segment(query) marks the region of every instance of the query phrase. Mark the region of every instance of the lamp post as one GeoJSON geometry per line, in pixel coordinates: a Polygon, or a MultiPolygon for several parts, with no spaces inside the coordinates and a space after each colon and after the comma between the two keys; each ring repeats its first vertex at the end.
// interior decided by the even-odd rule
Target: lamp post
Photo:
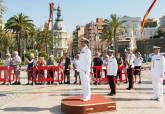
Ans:
{"type": "Polygon", "coordinates": [[[35,40],[34,45],[35,55],[38,56],[37,43],[35,40]]]}
{"type": "Polygon", "coordinates": [[[23,55],[24,59],[24,66],[25,64],[25,58],[26,50],[24,50],[23,53],[24,57],[23,55]]]}

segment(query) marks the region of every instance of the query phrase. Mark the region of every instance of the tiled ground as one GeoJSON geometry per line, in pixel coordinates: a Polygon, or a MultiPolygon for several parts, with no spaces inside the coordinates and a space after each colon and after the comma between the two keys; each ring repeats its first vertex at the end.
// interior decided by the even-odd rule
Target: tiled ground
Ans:
{"type": "MultiPolygon", "coordinates": [[[[60,106],[61,100],[62,99],[69,96],[77,95],[81,94],[81,86],[77,85],[38,85],[32,86],[28,85],[21,85],[17,86],[9,85],[0,85],[0,114],[63,114],[60,110],[60,106]]],[[[92,93],[95,94],[99,94],[107,97],[112,99],[117,102],[117,111],[113,112],[109,112],[99,113],[97,114],[164,114],[165,112],[165,100],[164,98],[162,102],[151,101],[150,99],[152,96],[152,91],[151,78],[148,70],[142,72],[143,78],[142,76],[143,81],[142,84],[135,84],[135,89],[130,91],[131,90],[126,90],[127,84],[123,84],[117,85],[117,95],[112,97],[107,96],[105,95],[109,92],[109,88],[108,85],[104,84],[105,85],[92,85],[92,93]]],[[[26,83],[25,80],[26,75],[24,71],[22,74],[23,78],[23,82],[26,83]]]]}

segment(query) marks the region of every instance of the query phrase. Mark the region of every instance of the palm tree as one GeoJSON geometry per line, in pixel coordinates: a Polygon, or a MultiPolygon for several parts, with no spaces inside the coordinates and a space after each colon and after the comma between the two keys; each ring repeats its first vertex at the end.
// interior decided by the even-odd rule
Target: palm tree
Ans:
{"type": "Polygon", "coordinates": [[[0,40],[1,50],[0,51],[7,51],[5,52],[9,53],[10,48],[13,49],[15,45],[15,41],[13,36],[12,38],[9,34],[9,33],[6,32],[1,30],[0,33],[0,40]]]}
{"type": "Polygon", "coordinates": [[[117,44],[118,38],[117,37],[118,33],[119,33],[123,30],[122,27],[123,29],[122,25],[124,22],[125,21],[121,21],[120,19],[121,18],[116,15],[117,14],[112,14],[111,16],[110,14],[110,19],[106,21],[108,22],[105,22],[109,25],[112,31],[112,33],[114,41],[115,51],[118,52],[118,42],[117,44]]]}
{"type": "Polygon", "coordinates": [[[47,35],[48,38],[46,42],[45,39],[45,32],[43,31],[38,31],[40,30],[36,31],[35,38],[34,40],[38,43],[36,44],[38,49],[40,50],[38,51],[42,51],[46,49],[42,49],[46,47],[43,46],[45,46],[45,42],[47,46],[48,44],[49,46],[50,47],[48,48],[53,49],[53,41],[52,37],[53,39],[52,32],[53,31],[48,31],[48,37],[47,35]]]}
{"type": "Polygon", "coordinates": [[[100,39],[103,41],[108,40],[108,45],[112,40],[112,29],[111,29],[109,20],[105,19],[104,22],[105,24],[103,26],[103,33],[101,35],[100,39]]]}
{"type": "Polygon", "coordinates": [[[17,47],[19,54],[23,55],[22,54],[21,47],[21,40],[24,40],[23,37],[24,36],[26,35],[24,34],[30,32],[28,31],[34,28],[34,26],[33,21],[29,19],[29,17],[24,15],[21,13],[17,14],[19,15],[14,15],[14,16],[7,20],[7,22],[5,26],[6,30],[9,30],[16,33],[17,35],[16,39],[18,47],[17,45],[17,47]]]}

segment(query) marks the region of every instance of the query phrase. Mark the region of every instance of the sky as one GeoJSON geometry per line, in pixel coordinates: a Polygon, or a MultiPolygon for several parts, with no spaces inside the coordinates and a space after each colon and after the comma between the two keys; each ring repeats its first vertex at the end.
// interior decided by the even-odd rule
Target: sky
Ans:
{"type": "MultiPolygon", "coordinates": [[[[105,18],[109,18],[111,14],[112,14],[116,13],[118,16],[122,16],[143,17],[146,11],[149,7],[153,0],[4,0],[4,4],[7,8],[6,14],[4,16],[5,21],[11,17],[12,16],[22,12],[25,15],[29,16],[30,19],[34,20],[34,24],[38,27],[42,27],[43,26],[45,22],[47,22],[49,14],[49,7],[48,5],[50,1],[54,1],[55,5],[56,8],[60,4],[62,8],[62,13],[65,24],[66,27],[68,32],[70,33],[74,30],[76,25],[85,25],[85,24],[95,20],[98,17],[105,18]]],[[[157,0],[157,2],[149,15],[150,18],[159,18],[165,15],[165,0],[157,0]]]]}

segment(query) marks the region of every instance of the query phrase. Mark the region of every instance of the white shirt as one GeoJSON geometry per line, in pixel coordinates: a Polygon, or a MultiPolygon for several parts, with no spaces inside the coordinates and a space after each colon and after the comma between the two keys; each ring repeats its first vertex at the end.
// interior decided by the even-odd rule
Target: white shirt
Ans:
{"type": "Polygon", "coordinates": [[[79,63],[79,59],[75,59],[73,63],[75,67],[75,70],[78,71],[79,71],[78,65],[79,63]]]}
{"type": "Polygon", "coordinates": [[[79,62],[78,67],[80,71],[88,72],[89,73],[90,72],[91,62],[92,60],[91,53],[90,49],[86,46],[81,50],[79,58],[79,62]]]}
{"type": "Polygon", "coordinates": [[[21,60],[20,56],[16,55],[18,56],[15,56],[12,60],[12,65],[20,65],[21,64],[21,60]]]}
{"type": "Polygon", "coordinates": [[[134,61],[134,66],[141,66],[143,61],[143,58],[141,57],[136,57],[134,61]]]}
{"type": "Polygon", "coordinates": [[[117,74],[118,66],[116,58],[113,56],[111,58],[110,56],[108,61],[107,68],[107,75],[111,75],[116,76],[117,74]]]}
{"type": "Polygon", "coordinates": [[[133,53],[129,53],[126,58],[126,62],[127,62],[126,68],[129,68],[130,65],[132,69],[134,66],[134,61],[136,57],[135,56],[133,53]]]}
{"type": "Polygon", "coordinates": [[[7,58],[4,62],[5,67],[6,66],[10,66],[11,65],[11,61],[12,59],[11,58],[7,58]]]}
{"type": "Polygon", "coordinates": [[[164,56],[163,56],[159,54],[155,55],[153,55],[152,58],[151,69],[151,73],[155,76],[163,76],[165,71],[165,60],[164,56]]]}

